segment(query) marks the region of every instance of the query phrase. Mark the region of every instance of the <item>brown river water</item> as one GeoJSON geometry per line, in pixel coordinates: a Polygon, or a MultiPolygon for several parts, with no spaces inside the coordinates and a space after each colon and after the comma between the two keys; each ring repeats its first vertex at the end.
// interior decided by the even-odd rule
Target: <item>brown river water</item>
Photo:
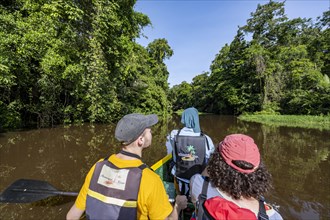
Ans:
{"type": "MultiPolygon", "coordinates": [[[[273,184],[274,188],[269,195],[265,195],[267,201],[277,207],[284,219],[330,219],[330,131],[310,129],[279,127],[271,127],[249,122],[244,122],[232,116],[202,115],[200,121],[202,130],[211,137],[215,145],[227,135],[234,133],[241,133],[246,134],[254,138],[261,152],[263,160],[273,176],[273,184]]],[[[61,191],[69,191],[78,192],[89,169],[98,159],[105,157],[120,150],[120,146],[114,137],[114,131],[115,125],[93,125],[86,124],[81,126],[58,127],[47,129],[40,129],[0,133],[0,193],[16,180],[21,178],[42,180],[46,181],[61,191]]],[[[66,196],[55,196],[41,201],[24,204],[18,204],[0,203],[0,220],[15,219],[29,220],[36,219],[64,219],[67,212],[74,202],[75,198],[66,196]]],[[[181,127],[180,118],[175,116],[170,120],[161,122],[153,127],[153,145],[143,152],[143,160],[150,166],[167,154],[165,144],[166,136],[172,129],[181,127]]]]}

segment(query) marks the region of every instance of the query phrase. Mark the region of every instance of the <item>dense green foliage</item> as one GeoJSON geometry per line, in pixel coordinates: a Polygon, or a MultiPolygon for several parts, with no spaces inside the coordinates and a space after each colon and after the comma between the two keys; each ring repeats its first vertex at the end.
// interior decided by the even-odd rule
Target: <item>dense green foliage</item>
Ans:
{"type": "Polygon", "coordinates": [[[267,112],[285,114],[307,114],[314,115],[327,114],[330,110],[330,28],[330,11],[326,11],[315,23],[310,19],[299,18],[290,20],[284,15],[284,3],[270,1],[264,5],[260,5],[243,27],[239,27],[233,41],[221,48],[210,66],[210,72],[205,72],[195,77],[191,84],[184,82],[170,89],[167,82],[169,74],[164,61],[172,56],[173,52],[166,39],[156,39],[145,48],[135,42],[144,28],[152,23],[147,16],[134,10],[135,0],[56,1],[44,0],[3,0],[0,5],[0,129],[13,128],[35,125],[40,127],[63,123],[90,122],[108,123],[116,120],[124,114],[132,112],[155,113],[164,117],[171,111],[193,106],[204,112],[236,115],[246,112],[267,112]]]}
{"type": "Polygon", "coordinates": [[[230,44],[223,47],[216,56],[210,67],[211,72],[202,74],[194,78],[191,84],[184,82],[173,87],[170,92],[172,97],[174,110],[188,107],[192,105],[197,107],[200,111],[236,115],[246,112],[255,112],[264,111],[269,113],[292,114],[325,115],[330,112],[330,84],[329,80],[330,74],[330,11],[325,11],[315,24],[311,19],[300,18],[289,20],[286,16],[284,10],[284,3],[271,1],[264,5],[258,5],[256,10],[247,21],[246,25],[238,28],[236,36],[230,44]]]}
{"type": "Polygon", "coordinates": [[[0,6],[0,128],[12,128],[32,125],[47,126],[60,123],[88,122],[111,122],[126,113],[135,112],[152,112],[161,115],[167,114],[168,110],[167,93],[169,89],[167,81],[168,73],[164,60],[169,58],[174,53],[165,39],[158,39],[152,42],[145,48],[135,42],[136,38],[140,36],[141,30],[151,23],[147,16],[134,10],[135,0],[54,1],[46,0],[3,0],[0,6]]]}

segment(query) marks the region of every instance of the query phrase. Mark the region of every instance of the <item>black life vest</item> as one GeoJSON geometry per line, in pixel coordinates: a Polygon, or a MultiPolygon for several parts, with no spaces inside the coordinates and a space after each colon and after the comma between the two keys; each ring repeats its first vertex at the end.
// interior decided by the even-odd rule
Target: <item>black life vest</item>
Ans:
{"type": "Polygon", "coordinates": [[[138,167],[122,168],[117,167],[106,158],[104,160],[97,163],[93,175],[91,179],[86,201],[86,213],[87,219],[95,219],[99,220],[104,219],[137,219],[137,201],[143,169],[144,169],[148,166],[144,164],[138,167]]]}
{"type": "Polygon", "coordinates": [[[207,139],[205,135],[201,132],[201,136],[187,136],[179,135],[182,129],[180,129],[174,139],[174,151],[176,158],[176,171],[175,175],[180,178],[189,179],[195,174],[202,172],[206,166],[206,155],[205,142],[209,149],[209,144],[207,139]]]}

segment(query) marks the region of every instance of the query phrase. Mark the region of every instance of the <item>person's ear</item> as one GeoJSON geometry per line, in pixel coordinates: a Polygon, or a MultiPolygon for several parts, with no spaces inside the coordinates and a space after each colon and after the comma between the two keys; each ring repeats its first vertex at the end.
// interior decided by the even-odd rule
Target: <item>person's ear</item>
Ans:
{"type": "Polygon", "coordinates": [[[138,139],[138,145],[141,146],[143,145],[144,141],[144,137],[141,135],[138,139]]]}

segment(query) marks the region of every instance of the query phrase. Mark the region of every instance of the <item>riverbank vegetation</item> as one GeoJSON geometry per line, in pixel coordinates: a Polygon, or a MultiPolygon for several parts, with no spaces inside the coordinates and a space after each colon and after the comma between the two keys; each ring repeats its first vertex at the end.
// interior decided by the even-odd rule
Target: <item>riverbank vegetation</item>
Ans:
{"type": "MultiPolygon", "coordinates": [[[[180,116],[181,116],[183,112],[185,109],[180,109],[174,112],[174,113],[180,116]]],[[[202,112],[198,112],[198,115],[202,115],[211,114],[213,113],[202,112]]]]}
{"type": "Polygon", "coordinates": [[[135,41],[141,35],[143,28],[151,24],[148,16],[134,10],[135,1],[98,0],[94,1],[39,1],[17,0],[1,2],[0,10],[0,129],[34,126],[43,127],[66,123],[89,122],[109,123],[115,121],[123,115],[132,112],[154,113],[166,117],[171,111],[194,106],[201,112],[239,115],[244,112],[256,112],[264,110],[282,114],[325,115],[330,111],[330,44],[329,37],[330,11],[327,11],[315,21],[305,18],[288,19],[284,10],[284,3],[270,1],[264,5],[259,5],[244,26],[238,28],[237,33],[232,42],[222,47],[210,66],[210,72],[202,73],[194,78],[192,83],[184,82],[169,89],[168,80],[169,73],[164,61],[172,56],[174,52],[166,39],[156,39],[144,48],[135,41]]]}
{"type": "Polygon", "coordinates": [[[245,121],[256,122],[267,125],[274,126],[298,127],[305,128],[314,128],[322,130],[330,130],[330,114],[326,116],[322,116],[300,115],[274,115],[252,114],[243,114],[238,117],[241,120],[245,121]]]}

